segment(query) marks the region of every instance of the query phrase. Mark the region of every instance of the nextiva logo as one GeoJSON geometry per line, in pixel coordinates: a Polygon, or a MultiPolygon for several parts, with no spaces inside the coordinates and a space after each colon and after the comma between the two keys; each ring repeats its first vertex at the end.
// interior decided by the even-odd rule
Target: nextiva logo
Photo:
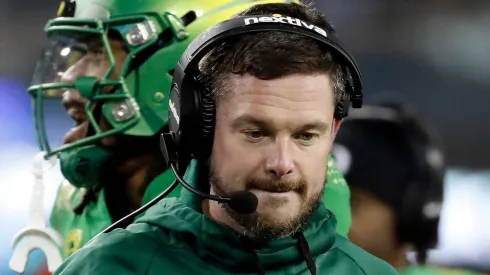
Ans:
{"type": "Polygon", "coordinates": [[[322,35],[326,37],[327,37],[327,35],[326,31],[314,25],[296,18],[293,18],[288,16],[284,17],[279,14],[274,14],[270,17],[266,16],[260,17],[251,17],[244,19],[245,25],[255,24],[261,22],[269,22],[278,23],[289,24],[306,28],[312,30],[313,30],[322,35]]]}

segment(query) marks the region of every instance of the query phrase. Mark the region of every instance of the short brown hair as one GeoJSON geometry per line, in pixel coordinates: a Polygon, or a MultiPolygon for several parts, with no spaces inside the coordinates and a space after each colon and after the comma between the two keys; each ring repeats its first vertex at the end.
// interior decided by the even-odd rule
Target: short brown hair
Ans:
{"type": "MultiPolygon", "coordinates": [[[[217,100],[223,97],[228,90],[226,84],[230,74],[243,75],[249,74],[260,79],[267,80],[274,79],[295,74],[305,74],[326,73],[330,75],[333,84],[335,104],[340,101],[345,90],[344,83],[345,76],[338,60],[327,50],[312,39],[302,35],[274,31],[242,35],[219,44],[204,57],[200,64],[201,78],[212,90],[217,100]]],[[[323,29],[328,33],[336,33],[321,12],[306,6],[294,3],[274,3],[272,4],[261,4],[255,5],[237,14],[237,16],[276,14],[297,18],[315,25],[323,29]]]]}

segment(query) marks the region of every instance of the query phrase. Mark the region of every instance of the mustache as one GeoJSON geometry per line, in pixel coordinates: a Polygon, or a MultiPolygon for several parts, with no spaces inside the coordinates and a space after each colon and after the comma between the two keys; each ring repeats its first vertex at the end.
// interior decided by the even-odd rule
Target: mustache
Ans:
{"type": "Polygon", "coordinates": [[[270,192],[285,192],[294,191],[301,192],[305,190],[307,185],[304,180],[295,181],[273,180],[261,180],[255,179],[247,182],[246,189],[259,189],[264,190],[270,192]]]}

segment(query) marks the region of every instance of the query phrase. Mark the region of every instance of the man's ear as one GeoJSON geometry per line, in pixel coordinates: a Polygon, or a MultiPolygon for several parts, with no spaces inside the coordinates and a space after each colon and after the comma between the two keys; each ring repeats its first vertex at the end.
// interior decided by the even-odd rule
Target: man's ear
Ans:
{"type": "Polygon", "coordinates": [[[340,120],[334,119],[332,124],[332,128],[331,128],[332,130],[331,135],[332,141],[334,140],[336,136],[341,124],[343,120],[342,119],[340,120]]]}

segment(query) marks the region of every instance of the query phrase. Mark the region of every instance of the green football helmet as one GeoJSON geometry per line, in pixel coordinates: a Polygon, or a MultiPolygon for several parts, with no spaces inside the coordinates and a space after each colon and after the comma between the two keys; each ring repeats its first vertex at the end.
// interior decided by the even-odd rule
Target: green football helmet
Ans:
{"type": "Polygon", "coordinates": [[[47,36],[47,42],[34,73],[32,85],[27,89],[33,100],[35,125],[40,149],[47,152],[46,157],[58,155],[63,176],[74,185],[80,187],[86,187],[98,184],[99,173],[109,154],[101,143],[104,139],[116,136],[150,137],[159,134],[168,123],[168,99],[174,67],[187,47],[194,38],[208,28],[255,4],[279,2],[287,3],[296,1],[197,0],[62,0],[57,17],[49,21],[44,29],[47,36]],[[70,142],[54,144],[49,136],[45,119],[45,102],[50,99],[60,99],[67,90],[77,92],[84,101],[84,122],[87,127],[86,135],[70,142]]]}

